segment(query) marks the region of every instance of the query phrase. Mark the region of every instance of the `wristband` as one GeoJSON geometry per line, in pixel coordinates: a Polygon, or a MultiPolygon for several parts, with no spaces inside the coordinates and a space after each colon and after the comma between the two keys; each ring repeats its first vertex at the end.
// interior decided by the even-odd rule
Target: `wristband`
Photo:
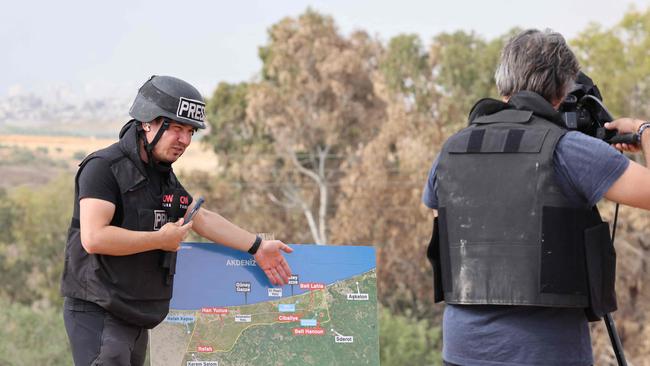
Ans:
{"type": "Polygon", "coordinates": [[[262,238],[258,235],[257,234],[254,242],[250,249],[248,251],[249,254],[254,255],[255,255],[259,248],[262,242],[262,238]]]}
{"type": "Polygon", "coordinates": [[[637,133],[639,141],[640,143],[642,136],[643,132],[648,128],[650,127],[650,122],[645,122],[640,125],[638,130],[637,133]]]}

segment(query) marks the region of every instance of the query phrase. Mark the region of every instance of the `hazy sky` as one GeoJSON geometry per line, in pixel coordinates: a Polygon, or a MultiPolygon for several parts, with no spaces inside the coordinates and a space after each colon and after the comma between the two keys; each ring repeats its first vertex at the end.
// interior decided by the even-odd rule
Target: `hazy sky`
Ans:
{"type": "Polygon", "coordinates": [[[0,60],[0,96],[19,91],[33,91],[39,93],[63,87],[81,95],[107,95],[111,93],[135,93],[135,89],[152,74],[166,74],[180,77],[196,85],[204,94],[210,94],[219,81],[235,82],[251,79],[260,69],[256,48],[267,41],[267,28],[285,16],[296,16],[308,7],[333,16],[344,34],[360,28],[385,40],[400,33],[418,33],[427,45],[432,36],[443,31],[472,30],[487,38],[498,36],[515,26],[543,28],[550,27],[570,38],[583,30],[588,23],[596,21],[607,28],[617,23],[629,8],[647,9],[650,0],[581,0],[577,1],[557,0],[530,1],[492,0],[476,1],[454,0],[345,1],[341,0],[317,1],[287,0],[250,1],[242,0],[194,2],[190,1],[134,0],[93,1],[83,0],[38,1],[24,0],[4,3],[0,16],[0,45],[3,51],[0,60]]]}

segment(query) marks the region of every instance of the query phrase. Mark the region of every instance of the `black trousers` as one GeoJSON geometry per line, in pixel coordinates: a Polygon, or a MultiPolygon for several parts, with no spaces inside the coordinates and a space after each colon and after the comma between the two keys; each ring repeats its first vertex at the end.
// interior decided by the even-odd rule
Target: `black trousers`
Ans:
{"type": "Polygon", "coordinates": [[[143,366],[145,359],[148,340],[148,333],[147,329],[131,325],[113,316],[97,305],[93,303],[67,297],[64,302],[64,322],[72,350],[75,366],[98,366],[102,365],[119,366],[143,366]]]}

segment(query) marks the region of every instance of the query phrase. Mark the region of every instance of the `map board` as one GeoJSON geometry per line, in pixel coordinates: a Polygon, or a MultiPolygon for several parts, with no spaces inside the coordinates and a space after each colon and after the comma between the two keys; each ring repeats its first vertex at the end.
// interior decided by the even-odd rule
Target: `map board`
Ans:
{"type": "Polygon", "coordinates": [[[376,261],[374,248],[365,246],[339,246],[291,245],[295,252],[285,255],[294,274],[286,286],[272,286],[250,255],[223,246],[205,243],[186,243],[179,249],[173,295],[167,319],[151,331],[151,362],[155,366],[307,365],[379,365],[379,349],[376,292],[376,261]]]}

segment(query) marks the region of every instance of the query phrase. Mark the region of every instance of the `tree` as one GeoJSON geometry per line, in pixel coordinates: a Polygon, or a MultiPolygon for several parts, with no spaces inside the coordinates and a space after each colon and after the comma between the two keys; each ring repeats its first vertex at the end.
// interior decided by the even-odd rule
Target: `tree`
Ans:
{"type": "Polygon", "coordinates": [[[441,335],[440,328],[431,326],[430,322],[426,320],[417,320],[410,316],[405,316],[393,314],[386,308],[381,308],[379,313],[380,327],[380,352],[381,364],[390,366],[413,365],[442,365],[441,355],[439,351],[441,344],[441,335]]]}
{"type": "Polygon", "coordinates": [[[435,106],[432,99],[435,94],[432,68],[419,36],[412,34],[395,36],[391,39],[380,63],[381,76],[391,96],[401,98],[407,109],[415,109],[418,113],[429,114],[435,106]]]}
{"type": "Polygon", "coordinates": [[[374,48],[374,42],[364,33],[356,33],[347,38],[339,34],[332,18],[309,10],[296,19],[286,18],[269,29],[269,44],[259,50],[263,64],[263,80],[249,88],[247,118],[255,124],[263,123],[272,139],[273,148],[277,156],[270,174],[278,186],[267,191],[268,197],[274,202],[288,209],[296,208],[304,215],[314,241],[320,245],[328,242],[328,221],[336,206],[336,183],[340,178],[340,168],[352,151],[372,138],[383,118],[383,102],[375,95],[371,74],[376,66],[368,55],[374,48]]]}
{"type": "Polygon", "coordinates": [[[387,116],[375,138],[359,150],[356,162],[347,166],[345,177],[341,182],[341,203],[335,219],[335,242],[374,242],[378,247],[379,284],[390,291],[381,291],[382,303],[396,313],[410,312],[417,317],[439,317],[439,309],[433,305],[431,269],[424,255],[431,233],[432,213],[422,205],[420,200],[428,169],[446,137],[466,124],[466,118],[473,103],[486,96],[495,96],[494,75],[502,38],[488,42],[471,33],[457,32],[435,37],[428,53],[417,35],[400,35],[391,39],[380,61],[380,73],[374,80],[376,88],[387,103],[387,116]]]}
{"type": "Polygon", "coordinates": [[[621,22],[610,29],[603,29],[599,24],[592,24],[575,38],[571,43],[583,69],[594,81],[598,85],[603,97],[605,104],[614,116],[636,116],[640,117],[650,115],[650,105],[646,102],[650,97],[650,9],[643,12],[637,11],[631,11],[626,14],[621,22]]]}
{"type": "Polygon", "coordinates": [[[443,96],[436,107],[436,116],[440,121],[446,134],[452,133],[467,125],[467,117],[471,108],[475,102],[482,98],[489,97],[498,97],[495,85],[494,75],[502,46],[507,38],[517,30],[512,30],[505,35],[488,42],[473,32],[458,31],[454,33],[441,33],[434,38],[430,48],[429,56],[435,78],[436,83],[443,96]]]}
{"type": "Polygon", "coordinates": [[[274,139],[268,134],[263,121],[250,120],[246,118],[246,110],[248,106],[247,98],[249,89],[249,83],[232,84],[220,82],[207,104],[206,109],[207,119],[210,125],[210,132],[201,141],[211,147],[222,160],[224,168],[230,168],[232,164],[240,162],[243,155],[249,154],[253,155],[272,152],[271,144],[274,139]]]}
{"type": "Polygon", "coordinates": [[[382,303],[396,314],[403,314],[408,308],[415,317],[432,316],[438,311],[431,305],[431,273],[424,254],[430,231],[429,212],[423,208],[419,201],[427,170],[438,147],[444,137],[439,123],[432,113],[440,98],[429,58],[418,36],[403,35],[392,38],[380,61],[380,73],[373,79],[381,98],[387,102],[386,118],[380,127],[379,133],[356,153],[357,158],[345,167],[345,176],[341,181],[341,203],[334,221],[333,241],[351,243],[374,243],[378,249],[378,278],[382,303]]]}

